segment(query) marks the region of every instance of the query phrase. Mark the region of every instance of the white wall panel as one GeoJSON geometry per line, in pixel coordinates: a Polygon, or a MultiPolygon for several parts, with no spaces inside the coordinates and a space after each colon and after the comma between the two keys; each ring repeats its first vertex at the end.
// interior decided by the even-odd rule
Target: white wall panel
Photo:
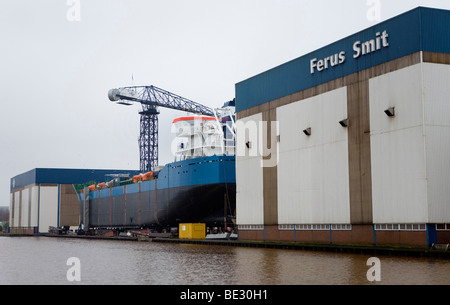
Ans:
{"type": "Polygon", "coordinates": [[[39,232],[44,233],[48,232],[48,226],[57,226],[58,200],[58,186],[40,186],[40,199],[39,222],[39,232]]]}
{"type": "Polygon", "coordinates": [[[431,223],[450,223],[450,85],[450,65],[425,63],[423,66],[423,73],[425,116],[426,152],[427,167],[428,189],[428,221],[431,223]]]}
{"type": "Polygon", "coordinates": [[[20,191],[16,191],[14,194],[14,227],[19,227],[19,219],[20,211],[19,213],[20,203],[20,191]]]}
{"type": "Polygon", "coordinates": [[[30,196],[30,188],[26,188],[22,190],[21,210],[21,226],[24,227],[28,227],[29,225],[29,218],[28,220],[29,212],[29,206],[30,200],[29,202],[30,196]]]}
{"type": "Polygon", "coordinates": [[[278,216],[280,224],[295,224],[346,223],[350,222],[349,197],[348,151],[347,129],[338,124],[340,120],[347,118],[347,89],[346,87],[277,108],[277,116],[280,126],[280,156],[278,166],[278,216]],[[302,131],[311,126],[312,136],[306,136],[302,131]]]}
{"type": "Polygon", "coordinates": [[[9,222],[9,226],[12,227],[13,223],[12,218],[13,220],[13,215],[14,209],[13,211],[14,205],[13,194],[15,193],[10,193],[10,205],[9,222]]]}
{"type": "Polygon", "coordinates": [[[423,120],[422,85],[422,79],[421,64],[408,67],[369,80],[371,140],[372,199],[373,209],[373,223],[422,223],[427,221],[427,189],[425,155],[425,144],[423,120]],[[395,117],[388,117],[383,111],[389,107],[395,107],[395,117]]]}
{"type": "Polygon", "coordinates": [[[418,64],[376,77],[369,80],[369,89],[370,127],[371,135],[377,135],[389,132],[394,132],[406,128],[419,126],[423,126],[422,82],[421,64],[418,64]],[[395,107],[395,117],[388,117],[383,111],[390,107],[395,107]]]}
{"type": "Polygon", "coordinates": [[[39,186],[36,185],[31,188],[30,193],[31,198],[30,219],[30,227],[37,227],[38,225],[38,220],[39,196],[39,186]]]}
{"type": "Polygon", "coordinates": [[[422,133],[422,126],[417,126],[419,127],[403,129],[393,132],[377,136],[371,137],[372,173],[372,187],[373,219],[374,223],[424,223],[427,219],[427,187],[424,148],[422,133]]]}
{"type": "Polygon", "coordinates": [[[261,157],[259,149],[260,135],[258,131],[262,117],[261,113],[238,120],[236,127],[237,140],[236,165],[236,186],[237,190],[236,194],[237,224],[257,224],[259,225],[264,223],[263,208],[263,169],[261,163],[261,157]],[[251,147],[247,148],[244,143],[251,141],[251,147]],[[256,130],[246,131],[245,128],[252,129],[256,128],[256,130]]]}

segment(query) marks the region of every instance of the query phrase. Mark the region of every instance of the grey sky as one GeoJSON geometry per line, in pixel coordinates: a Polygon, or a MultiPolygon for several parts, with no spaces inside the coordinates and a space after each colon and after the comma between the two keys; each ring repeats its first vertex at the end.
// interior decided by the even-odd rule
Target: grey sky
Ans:
{"type": "MultiPolygon", "coordinates": [[[[0,206],[9,206],[9,182],[11,177],[37,167],[62,168],[90,168],[139,169],[139,154],[137,140],[139,133],[139,104],[127,107],[108,102],[107,91],[111,88],[135,85],[154,85],[211,107],[218,107],[234,97],[234,85],[238,82],[368,27],[378,22],[367,19],[367,12],[379,1],[382,21],[418,6],[450,9],[450,0],[425,1],[319,0],[118,0],[79,0],[81,21],[68,21],[67,12],[73,7],[65,0],[0,0],[0,87],[2,92],[0,118],[0,206]]],[[[172,119],[185,113],[161,108],[159,128],[160,150],[160,165],[172,161],[170,145],[174,135],[169,132],[172,119]]]]}

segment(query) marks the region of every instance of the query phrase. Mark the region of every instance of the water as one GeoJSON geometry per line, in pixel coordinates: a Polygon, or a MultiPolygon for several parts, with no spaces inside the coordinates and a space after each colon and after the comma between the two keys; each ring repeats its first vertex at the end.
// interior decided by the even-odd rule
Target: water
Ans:
{"type": "Polygon", "coordinates": [[[0,237],[0,284],[94,284],[141,284],[145,285],[176,284],[202,285],[206,284],[257,285],[269,285],[362,284],[400,284],[450,284],[450,260],[445,259],[379,256],[381,281],[377,282],[368,281],[366,274],[370,266],[365,265],[370,255],[278,249],[252,248],[187,244],[172,244],[145,242],[75,239],[39,237],[0,237]],[[70,282],[67,278],[67,271],[73,266],[66,263],[70,257],[77,257],[80,261],[80,282],[70,282]]]}

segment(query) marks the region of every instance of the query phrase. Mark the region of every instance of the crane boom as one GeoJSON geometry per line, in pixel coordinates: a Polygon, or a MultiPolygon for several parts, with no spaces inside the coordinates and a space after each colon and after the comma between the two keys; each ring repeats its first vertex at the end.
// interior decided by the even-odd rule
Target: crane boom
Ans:
{"type": "Polygon", "coordinates": [[[139,138],[140,158],[140,171],[145,172],[154,169],[158,164],[158,111],[157,107],[162,107],[210,116],[214,116],[213,109],[162,89],[155,86],[135,86],[131,87],[125,87],[109,90],[108,95],[109,99],[119,104],[131,105],[134,102],[140,103],[142,106],[140,121],[140,134],[139,138]]]}
{"type": "Polygon", "coordinates": [[[197,113],[209,116],[214,116],[214,113],[212,109],[208,107],[185,98],[155,86],[136,86],[134,87],[125,87],[117,89],[111,89],[108,95],[111,101],[119,102],[123,100],[141,103],[146,105],[162,107],[184,111],[188,112],[197,113]]]}

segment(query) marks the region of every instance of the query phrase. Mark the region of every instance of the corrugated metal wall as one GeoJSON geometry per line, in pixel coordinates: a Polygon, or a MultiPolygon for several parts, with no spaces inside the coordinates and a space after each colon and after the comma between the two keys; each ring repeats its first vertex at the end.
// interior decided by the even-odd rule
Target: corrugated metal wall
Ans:
{"type": "Polygon", "coordinates": [[[433,223],[450,223],[450,85],[450,65],[423,63],[423,93],[425,117],[426,153],[426,158],[428,206],[428,222],[433,223]]]}
{"type": "MultiPolygon", "coordinates": [[[[38,227],[38,233],[47,233],[49,226],[79,226],[79,200],[72,183],[85,183],[92,180],[101,181],[105,181],[109,174],[127,174],[132,175],[138,173],[137,171],[121,170],[70,169],[37,168],[11,178],[10,225],[11,228],[28,228],[38,227]]],[[[19,229],[14,232],[21,232],[22,229],[19,229]]]]}
{"type": "MultiPolygon", "coordinates": [[[[448,37],[450,11],[418,8],[357,33],[346,38],[236,84],[236,105],[238,122],[269,114],[279,122],[279,162],[272,180],[266,179],[267,169],[262,170],[263,199],[257,196],[260,192],[258,161],[251,165],[251,160],[242,158],[237,160],[238,224],[251,225],[254,211],[260,212],[263,205],[263,227],[246,226],[246,230],[264,230],[262,235],[253,231],[247,238],[281,238],[272,222],[266,221],[266,204],[272,209],[275,202],[279,230],[292,231],[296,224],[315,230],[322,224],[351,224],[351,241],[375,241],[378,230],[424,231],[438,224],[450,224],[450,41],[448,37]],[[359,43],[375,43],[374,36],[384,36],[382,48],[368,52],[363,56],[353,56],[352,46],[359,43]],[[341,63],[318,71],[312,63],[337,53],[346,57],[341,63]],[[349,118],[348,128],[339,127],[336,122],[349,118]],[[384,111],[394,106],[395,116],[387,116],[384,111]],[[276,194],[278,200],[267,200],[266,193],[276,194]],[[301,132],[311,127],[311,135],[307,136],[301,132]]],[[[244,144],[244,140],[238,138],[238,148],[244,144]]]]}
{"type": "Polygon", "coordinates": [[[31,200],[30,193],[30,188],[26,188],[21,191],[21,201],[20,206],[21,204],[21,217],[20,215],[22,227],[23,226],[28,226],[29,222],[30,210],[30,198],[31,200]]]}
{"type": "Polygon", "coordinates": [[[21,228],[30,227],[38,227],[38,186],[34,185],[30,185],[29,187],[23,188],[11,193],[11,197],[10,208],[11,211],[10,216],[10,227],[23,227],[21,228]]]}
{"type": "Polygon", "coordinates": [[[59,213],[60,221],[60,226],[79,226],[79,201],[76,193],[74,187],[70,184],[60,184],[60,209],[59,213]]]}
{"type": "Polygon", "coordinates": [[[35,185],[31,187],[31,204],[30,211],[31,211],[29,227],[37,227],[38,225],[38,212],[39,208],[38,204],[39,200],[39,186],[35,185]]]}
{"type": "Polygon", "coordinates": [[[427,223],[427,189],[425,155],[425,145],[423,121],[422,80],[421,63],[406,68],[374,78],[369,81],[371,138],[372,193],[373,203],[373,223],[427,223]],[[383,112],[390,107],[395,107],[395,117],[389,117],[383,112]]]}
{"type": "Polygon", "coordinates": [[[47,233],[49,226],[58,226],[58,202],[59,204],[58,195],[58,186],[56,185],[54,186],[40,186],[39,212],[39,233],[47,233]]]}
{"type": "MultiPolygon", "coordinates": [[[[364,98],[357,94],[352,100],[349,95],[352,89],[347,86],[295,102],[288,103],[278,107],[276,116],[279,122],[279,161],[277,171],[277,215],[279,224],[330,224],[361,223],[352,218],[353,211],[362,212],[357,209],[361,195],[356,189],[352,209],[351,186],[368,175],[367,194],[369,200],[365,207],[371,211],[366,224],[401,224],[450,223],[450,215],[450,122],[449,90],[450,65],[417,62],[388,73],[383,73],[364,81],[364,98]],[[352,159],[350,139],[355,128],[367,136],[369,154],[360,176],[351,177],[350,162],[359,162],[352,159]],[[364,122],[363,126],[355,127],[356,122],[350,118],[348,128],[341,127],[337,122],[351,115],[346,111],[354,111],[353,115],[364,122]],[[366,116],[352,108],[363,101],[367,102],[366,116]],[[389,118],[384,111],[394,106],[395,116],[389,118]],[[301,132],[310,126],[312,135],[306,136],[301,132]]],[[[259,224],[261,208],[264,214],[264,198],[260,197],[261,158],[241,157],[237,160],[238,214],[238,224],[259,224]]],[[[261,119],[261,112],[251,116],[239,118],[243,124],[261,119]]],[[[248,138],[238,139],[238,146],[244,146],[248,138]]],[[[262,216],[262,224],[267,224],[262,216]]],[[[263,195],[265,185],[262,181],[263,195]]]]}
{"type": "Polygon", "coordinates": [[[348,140],[347,135],[347,129],[340,125],[339,121],[347,118],[347,91],[344,87],[339,89],[277,108],[277,116],[280,120],[280,155],[278,167],[278,218],[279,224],[310,224],[333,223],[350,223],[349,204],[348,140]],[[310,126],[312,135],[307,136],[302,131],[310,126]]]}
{"type": "Polygon", "coordinates": [[[13,211],[12,215],[13,219],[12,223],[16,226],[19,227],[20,225],[20,219],[19,215],[20,207],[20,191],[16,192],[15,191],[13,198],[13,211]]]}
{"type": "Polygon", "coordinates": [[[236,180],[237,190],[236,194],[237,220],[237,224],[256,224],[260,225],[264,223],[263,177],[263,168],[261,165],[262,159],[261,154],[262,138],[261,131],[259,130],[262,119],[262,114],[260,113],[255,115],[239,120],[236,127],[236,133],[238,137],[237,143],[236,164],[236,180]],[[245,144],[250,141],[249,148],[245,144]]]}
{"type": "Polygon", "coordinates": [[[448,85],[450,78],[450,67],[446,65],[422,63],[392,73],[386,74],[370,80],[371,136],[372,158],[372,178],[374,219],[374,223],[443,223],[450,222],[450,108],[449,103],[450,89],[448,85]],[[395,107],[395,117],[387,117],[383,111],[389,107],[395,107]]]}

